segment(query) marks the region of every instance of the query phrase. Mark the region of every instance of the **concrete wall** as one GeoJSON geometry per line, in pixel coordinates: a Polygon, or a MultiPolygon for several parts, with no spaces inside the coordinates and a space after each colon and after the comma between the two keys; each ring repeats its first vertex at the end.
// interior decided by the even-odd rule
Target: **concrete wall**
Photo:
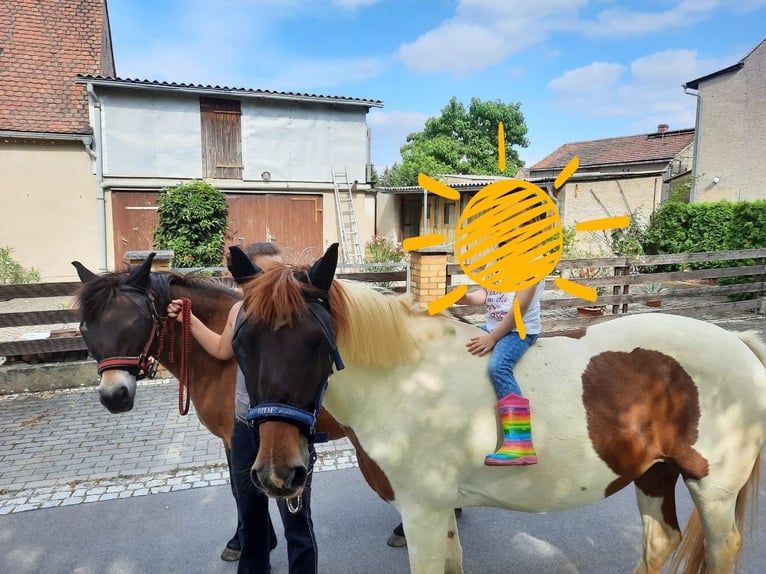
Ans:
{"type": "Polygon", "coordinates": [[[699,112],[698,139],[695,201],[750,200],[766,198],[766,163],[763,159],[763,151],[766,146],[766,117],[763,106],[766,99],[766,44],[762,44],[745,59],[743,67],[737,71],[721,75],[701,83],[699,87],[699,112]]]}
{"type": "Polygon", "coordinates": [[[97,183],[92,171],[90,158],[83,143],[79,141],[4,139],[0,141],[0,185],[2,189],[2,206],[0,210],[0,245],[13,248],[13,257],[25,267],[34,267],[40,271],[44,281],[69,281],[78,280],[70,261],[77,259],[93,270],[99,269],[99,236],[96,195],[97,183]]]}

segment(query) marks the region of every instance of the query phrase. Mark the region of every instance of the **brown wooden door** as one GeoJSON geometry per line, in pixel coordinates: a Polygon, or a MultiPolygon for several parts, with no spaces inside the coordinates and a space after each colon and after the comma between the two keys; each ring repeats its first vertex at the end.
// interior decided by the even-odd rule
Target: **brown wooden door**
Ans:
{"type": "Polygon", "coordinates": [[[229,206],[229,226],[227,236],[227,246],[232,244],[245,245],[254,242],[275,242],[283,252],[285,260],[292,263],[300,263],[312,261],[321,255],[323,242],[322,221],[322,195],[227,194],[227,199],[229,206]]]}
{"type": "Polygon", "coordinates": [[[116,191],[111,194],[112,206],[115,265],[116,270],[124,269],[124,252],[134,250],[150,250],[154,249],[153,233],[158,224],[157,202],[159,197],[159,192],[134,192],[116,191]]]}

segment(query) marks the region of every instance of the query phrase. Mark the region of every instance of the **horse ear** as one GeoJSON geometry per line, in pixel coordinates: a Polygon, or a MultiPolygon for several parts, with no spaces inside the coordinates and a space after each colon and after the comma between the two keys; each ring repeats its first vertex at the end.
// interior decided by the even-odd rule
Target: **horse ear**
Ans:
{"type": "Polygon", "coordinates": [[[338,259],[338,243],[334,243],[328,248],[323,256],[313,264],[309,271],[309,275],[312,285],[324,290],[329,290],[333,280],[337,265],[338,259]]]}
{"type": "Polygon", "coordinates": [[[151,252],[141,265],[138,266],[131,270],[126,282],[129,285],[142,289],[148,288],[148,283],[151,270],[152,262],[156,254],[155,252],[151,252]]]}
{"type": "Polygon", "coordinates": [[[234,245],[229,247],[230,255],[230,260],[228,268],[237,284],[244,284],[254,276],[262,272],[262,269],[255,264],[240,247],[234,245]]]}
{"type": "Polygon", "coordinates": [[[85,267],[81,262],[77,261],[72,261],[71,263],[76,269],[79,277],[82,283],[86,283],[91,280],[98,276],[92,272],[85,267]]]}

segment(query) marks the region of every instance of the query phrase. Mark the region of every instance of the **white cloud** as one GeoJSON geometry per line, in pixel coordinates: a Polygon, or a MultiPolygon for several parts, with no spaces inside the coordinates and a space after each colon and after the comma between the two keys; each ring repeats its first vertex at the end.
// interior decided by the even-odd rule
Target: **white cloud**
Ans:
{"type": "Polygon", "coordinates": [[[633,118],[642,124],[669,123],[673,129],[693,126],[697,100],[683,93],[682,85],[686,82],[729,65],[738,60],[734,57],[711,60],[699,59],[697,53],[691,50],[666,50],[639,58],[627,64],[599,62],[568,71],[548,84],[549,88],[555,92],[557,106],[572,113],[595,117],[633,118]]]}
{"type": "Polygon", "coordinates": [[[406,141],[406,137],[411,133],[423,130],[427,119],[432,116],[423,113],[394,110],[388,110],[372,109],[367,116],[367,123],[372,131],[372,148],[373,162],[380,175],[384,168],[396,162],[401,162],[400,148],[406,141]]]}
{"type": "Polygon", "coordinates": [[[459,74],[466,74],[495,65],[526,48],[544,41],[550,32],[567,26],[566,22],[576,15],[578,8],[586,4],[588,0],[541,0],[531,3],[500,2],[496,0],[460,0],[454,17],[426,32],[413,41],[401,45],[395,57],[409,69],[418,72],[451,72],[459,74]]]}

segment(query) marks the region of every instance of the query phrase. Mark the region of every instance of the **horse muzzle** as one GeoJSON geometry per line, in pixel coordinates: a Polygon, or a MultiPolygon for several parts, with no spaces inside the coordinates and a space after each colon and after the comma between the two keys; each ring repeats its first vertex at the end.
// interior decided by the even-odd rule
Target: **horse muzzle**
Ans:
{"type": "Polygon", "coordinates": [[[259,447],[258,454],[251,468],[251,479],[255,485],[271,498],[291,498],[299,494],[304,487],[309,475],[310,462],[307,439],[296,426],[289,423],[276,421],[267,421],[260,424],[258,428],[259,438],[259,447]]]}
{"type": "Polygon", "coordinates": [[[114,414],[130,411],[133,407],[136,390],[136,377],[126,371],[115,369],[103,371],[98,388],[99,396],[101,404],[114,414]]]}

